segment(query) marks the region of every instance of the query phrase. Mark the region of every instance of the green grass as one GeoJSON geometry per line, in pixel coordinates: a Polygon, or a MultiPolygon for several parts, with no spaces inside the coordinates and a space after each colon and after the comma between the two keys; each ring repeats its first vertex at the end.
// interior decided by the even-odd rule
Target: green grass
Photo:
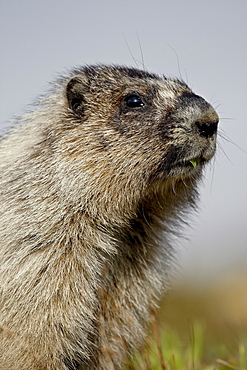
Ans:
{"type": "Polygon", "coordinates": [[[159,332],[156,324],[154,324],[153,335],[149,337],[146,344],[142,350],[136,353],[131,363],[125,368],[129,370],[218,370],[228,370],[230,369],[247,370],[247,336],[240,339],[238,345],[231,347],[233,343],[212,342],[211,346],[207,342],[204,325],[199,322],[192,324],[186,338],[174,328],[168,328],[160,333],[159,332]]]}
{"type": "Polygon", "coordinates": [[[243,370],[247,370],[247,298],[246,294],[247,278],[245,274],[244,279],[227,279],[218,285],[216,281],[211,285],[194,290],[187,286],[182,285],[173,289],[172,293],[161,302],[161,308],[158,318],[152,320],[150,334],[142,350],[136,352],[134,357],[125,370],[243,370]]]}

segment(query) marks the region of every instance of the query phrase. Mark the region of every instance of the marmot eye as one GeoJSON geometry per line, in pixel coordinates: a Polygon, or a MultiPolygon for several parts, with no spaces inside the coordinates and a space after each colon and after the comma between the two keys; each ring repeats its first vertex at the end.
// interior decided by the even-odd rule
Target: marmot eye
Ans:
{"type": "Polygon", "coordinates": [[[139,108],[144,106],[145,104],[139,96],[135,95],[129,95],[131,96],[127,96],[125,100],[126,106],[130,108],[139,108]]]}

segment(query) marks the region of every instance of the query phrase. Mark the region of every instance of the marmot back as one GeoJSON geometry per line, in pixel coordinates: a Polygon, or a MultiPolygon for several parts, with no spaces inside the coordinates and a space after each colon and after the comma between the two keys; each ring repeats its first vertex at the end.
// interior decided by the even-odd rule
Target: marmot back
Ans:
{"type": "Polygon", "coordinates": [[[55,370],[70,369],[121,369],[135,347],[142,343],[150,316],[165,288],[172,252],[169,235],[178,229],[187,211],[194,206],[197,195],[196,188],[205,164],[211,159],[215,152],[218,117],[211,105],[194,93],[185,83],[132,68],[96,65],[79,68],[55,82],[49,94],[41,98],[32,112],[25,114],[0,144],[1,193],[0,206],[0,226],[1,332],[3,345],[0,362],[3,369],[55,370]]]}

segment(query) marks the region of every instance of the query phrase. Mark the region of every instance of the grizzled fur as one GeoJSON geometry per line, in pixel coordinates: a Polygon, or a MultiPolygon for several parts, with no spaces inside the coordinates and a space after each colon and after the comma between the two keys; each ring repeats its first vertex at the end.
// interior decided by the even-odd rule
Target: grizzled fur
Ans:
{"type": "Polygon", "coordinates": [[[193,206],[197,194],[196,187],[204,165],[214,155],[218,117],[213,108],[202,98],[196,95],[183,82],[124,67],[99,65],[79,68],[56,82],[51,92],[39,100],[34,110],[24,115],[1,143],[0,150],[1,187],[0,210],[1,348],[0,362],[3,369],[55,370],[70,369],[120,369],[129,357],[134,347],[142,342],[151,311],[156,307],[157,300],[165,289],[172,252],[169,240],[172,232],[177,229],[186,211],[193,206]]]}

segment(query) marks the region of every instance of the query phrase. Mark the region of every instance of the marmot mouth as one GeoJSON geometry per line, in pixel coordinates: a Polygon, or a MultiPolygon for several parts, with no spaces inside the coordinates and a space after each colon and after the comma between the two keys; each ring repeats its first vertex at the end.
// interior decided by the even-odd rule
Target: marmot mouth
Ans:
{"type": "Polygon", "coordinates": [[[205,158],[201,156],[197,156],[199,157],[194,157],[190,159],[185,159],[175,163],[174,164],[172,167],[173,170],[171,170],[176,172],[174,174],[178,175],[189,173],[202,167],[208,160],[205,158]]]}
{"type": "Polygon", "coordinates": [[[196,168],[199,164],[203,164],[205,161],[206,160],[202,157],[197,157],[195,158],[194,158],[190,160],[189,161],[190,165],[191,163],[193,167],[196,168]]]}
{"type": "Polygon", "coordinates": [[[186,159],[178,162],[174,164],[174,167],[186,167],[195,168],[199,165],[200,165],[204,164],[207,160],[205,158],[201,157],[195,157],[191,159],[186,159]]]}

